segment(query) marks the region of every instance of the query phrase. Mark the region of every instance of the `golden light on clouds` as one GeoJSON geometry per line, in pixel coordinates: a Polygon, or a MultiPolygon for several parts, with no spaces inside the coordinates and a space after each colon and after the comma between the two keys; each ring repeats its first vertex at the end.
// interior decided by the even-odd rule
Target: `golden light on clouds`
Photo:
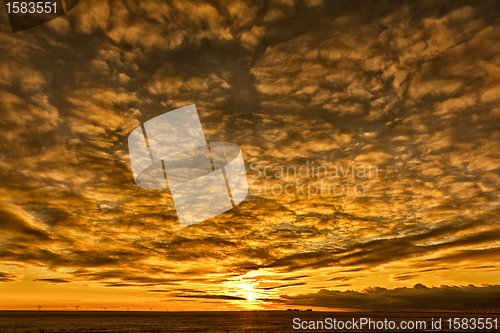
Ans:
{"type": "Polygon", "coordinates": [[[424,1],[401,5],[364,2],[362,6],[316,1],[271,1],[206,3],[142,1],[138,4],[88,0],[49,23],[13,35],[4,12],[0,30],[0,309],[79,309],[206,310],[313,308],[368,310],[465,310],[498,309],[500,259],[500,108],[500,29],[497,6],[489,2],[461,5],[424,1]],[[170,191],[141,189],[134,182],[127,143],[129,132],[144,122],[166,112],[195,103],[207,142],[233,142],[241,148],[246,167],[250,194],[241,204],[223,214],[187,227],[180,227],[170,191]],[[337,175],[275,174],[278,169],[307,167],[337,170],[337,175]],[[376,175],[361,177],[358,170],[376,166],[376,175]],[[340,194],[320,193],[325,186],[344,191],[340,194]]]}

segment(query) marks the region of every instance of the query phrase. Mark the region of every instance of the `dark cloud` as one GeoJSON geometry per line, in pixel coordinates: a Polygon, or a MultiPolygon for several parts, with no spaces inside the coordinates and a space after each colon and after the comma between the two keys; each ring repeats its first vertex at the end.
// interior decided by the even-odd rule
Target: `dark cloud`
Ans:
{"type": "Polygon", "coordinates": [[[278,285],[274,286],[266,287],[257,287],[257,289],[264,290],[271,290],[276,289],[285,288],[293,286],[307,285],[306,284],[305,282],[297,282],[299,283],[294,283],[278,285]]]}
{"type": "Polygon", "coordinates": [[[191,298],[210,299],[230,300],[246,300],[246,298],[234,296],[222,295],[190,295],[178,294],[174,296],[176,297],[185,298],[191,298]]]}
{"type": "Polygon", "coordinates": [[[108,287],[142,287],[155,286],[155,284],[140,284],[122,283],[106,283],[105,286],[108,287]]]}
{"type": "Polygon", "coordinates": [[[308,275],[300,275],[298,276],[292,276],[281,279],[282,281],[286,281],[297,280],[307,278],[310,276],[308,275]]]}
{"type": "MultiPolygon", "coordinates": [[[[361,243],[355,243],[334,251],[320,251],[296,254],[281,258],[271,263],[269,267],[287,267],[288,270],[293,271],[307,267],[317,268],[335,264],[350,266],[377,266],[388,262],[421,256],[428,253],[433,253],[439,250],[458,248],[465,245],[478,245],[500,240],[500,234],[498,230],[481,232],[474,234],[467,234],[450,241],[444,241],[437,244],[421,245],[417,243],[426,240],[432,240],[444,236],[454,234],[458,231],[473,230],[485,223],[476,221],[472,222],[449,224],[430,230],[423,229],[417,235],[409,235],[396,238],[382,239],[361,243]]],[[[449,257],[477,259],[481,260],[495,254],[498,250],[496,247],[491,249],[471,250],[464,250],[459,253],[447,255],[442,259],[438,258],[428,259],[432,261],[446,261],[449,257]]]]}
{"type": "Polygon", "coordinates": [[[24,237],[31,240],[36,239],[43,241],[50,239],[50,233],[49,233],[42,229],[38,228],[34,225],[28,222],[26,218],[19,215],[14,212],[7,210],[0,209],[0,230],[5,234],[9,233],[13,235],[19,235],[20,237],[24,237]]]}
{"type": "Polygon", "coordinates": [[[0,282],[15,282],[17,277],[16,275],[4,272],[0,272],[0,282]]]}
{"type": "Polygon", "coordinates": [[[69,283],[72,281],[65,279],[61,279],[51,278],[53,279],[47,278],[49,279],[36,279],[33,281],[38,282],[46,282],[58,284],[61,283],[69,283]]]}
{"type": "Polygon", "coordinates": [[[402,281],[415,279],[420,276],[417,274],[404,274],[396,276],[394,278],[395,281],[402,281]]]}
{"type": "Polygon", "coordinates": [[[163,290],[159,289],[147,290],[151,292],[166,293],[176,293],[174,292],[181,293],[193,294],[197,293],[202,294],[208,293],[206,291],[190,289],[191,288],[175,288],[168,290],[163,290]]]}
{"type": "Polygon", "coordinates": [[[348,281],[352,279],[354,277],[350,277],[341,276],[337,277],[335,277],[328,280],[330,281],[348,281]]]}
{"type": "Polygon", "coordinates": [[[362,291],[335,291],[324,289],[316,293],[293,296],[281,296],[287,305],[319,306],[329,308],[343,308],[359,310],[383,310],[387,311],[430,310],[464,311],[471,310],[500,309],[497,300],[500,295],[500,285],[492,285],[477,287],[472,285],[451,287],[443,286],[429,288],[421,284],[417,284],[410,288],[401,288],[389,289],[377,287],[369,288],[362,291]]]}

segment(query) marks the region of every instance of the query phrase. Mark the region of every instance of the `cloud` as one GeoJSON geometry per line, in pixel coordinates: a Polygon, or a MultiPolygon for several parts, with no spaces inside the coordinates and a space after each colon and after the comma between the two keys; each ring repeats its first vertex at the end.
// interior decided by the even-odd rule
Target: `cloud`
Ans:
{"type": "Polygon", "coordinates": [[[463,311],[493,309],[499,309],[496,300],[500,294],[500,285],[492,285],[477,287],[472,285],[451,287],[443,286],[429,288],[421,284],[417,284],[410,288],[399,288],[389,289],[377,287],[369,288],[362,291],[353,291],[349,290],[343,292],[323,289],[316,293],[293,296],[281,296],[286,305],[294,305],[315,306],[329,308],[338,308],[373,311],[377,310],[392,311],[440,310],[447,311],[463,311]]]}
{"type": "Polygon", "coordinates": [[[22,216],[17,212],[13,211],[13,209],[5,208],[0,209],[0,218],[2,222],[0,224],[0,230],[2,230],[4,235],[9,234],[15,236],[27,237],[27,238],[43,240],[49,240],[51,236],[49,233],[42,229],[38,228],[34,225],[28,221],[26,216],[22,216]]]}
{"type": "Polygon", "coordinates": [[[207,299],[211,299],[230,300],[246,300],[246,298],[234,296],[220,295],[176,295],[176,297],[185,298],[192,298],[207,299]]]}
{"type": "MultiPolygon", "coordinates": [[[[13,281],[27,269],[43,269],[72,275],[66,279],[35,278],[41,282],[60,280],[94,283],[100,288],[147,288],[155,296],[185,293],[189,299],[203,291],[210,297],[228,301],[245,299],[236,285],[251,285],[258,299],[275,299],[286,289],[289,298],[325,286],[358,291],[322,291],[310,301],[327,303],[340,297],[339,305],[349,307],[346,296],[353,295],[360,309],[368,308],[374,293],[360,291],[368,285],[409,286],[417,280],[435,284],[426,295],[464,296],[473,287],[435,287],[441,283],[460,285],[470,282],[459,272],[471,272],[471,282],[492,283],[498,256],[499,177],[498,93],[500,74],[497,11],[491,4],[450,5],[415,3],[394,6],[359,2],[348,4],[314,1],[289,1],[197,3],[146,1],[134,4],[91,0],[81,3],[65,19],[18,34],[8,34],[6,24],[1,25],[0,106],[0,250],[1,280],[13,281]],[[170,192],[141,189],[134,184],[126,139],[133,128],[157,115],[195,102],[208,141],[228,141],[240,144],[247,166],[256,161],[256,171],[248,168],[249,181],[260,180],[246,200],[226,214],[180,229],[170,192]],[[269,194],[269,187],[289,184],[319,185],[319,177],[275,176],[278,167],[300,167],[313,162],[316,167],[377,166],[377,177],[359,180],[352,176],[324,179],[330,184],[362,183],[367,191],[364,196],[303,195],[269,194]],[[262,191],[265,180],[269,185],[267,195],[262,191]]],[[[398,288],[375,293],[387,298],[394,294],[412,298],[428,289],[398,288]]],[[[381,297],[372,300],[383,308],[381,297]]]]}
{"type": "Polygon", "coordinates": [[[17,277],[16,275],[4,272],[0,272],[0,282],[15,282],[17,277]]]}
{"type": "Polygon", "coordinates": [[[420,275],[416,274],[405,274],[403,275],[399,275],[394,277],[394,280],[397,281],[402,281],[415,279],[420,275]]]}
{"type": "Polygon", "coordinates": [[[294,286],[298,286],[305,285],[307,284],[304,282],[297,282],[299,283],[294,283],[278,285],[274,286],[264,287],[258,287],[258,289],[265,290],[271,290],[275,289],[286,288],[294,286]]]}
{"type": "Polygon", "coordinates": [[[72,281],[65,279],[59,279],[55,278],[53,279],[36,279],[33,281],[40,282],[45,282],[57,284],[64,283],[69,283],[72,281]]]}

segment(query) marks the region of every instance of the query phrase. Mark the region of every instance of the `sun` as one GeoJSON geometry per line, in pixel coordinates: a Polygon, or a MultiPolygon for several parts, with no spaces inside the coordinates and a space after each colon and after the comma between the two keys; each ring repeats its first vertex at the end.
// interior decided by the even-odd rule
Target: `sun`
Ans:
{"type": "Polygon", "coordinates": [[[248,301],[254,301],[257,296],[258,291],[253,288],[253,287],[255,283],[243,283],[235,285],[242,291],[242,293],[248,301]]]}
{"type": "Polygon", "coordinates": [[[245,294],[247,301],[253,301],[255,299],[256,295],[254,293],[250,292],[248,293],[246,293],[246,296],[245,294]]]}

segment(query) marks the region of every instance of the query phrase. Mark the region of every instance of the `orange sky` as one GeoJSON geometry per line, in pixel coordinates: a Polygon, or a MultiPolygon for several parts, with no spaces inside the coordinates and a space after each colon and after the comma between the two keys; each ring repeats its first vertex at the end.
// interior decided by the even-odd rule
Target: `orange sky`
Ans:
{"type": "Polygon", "coordinates": [[[5,10],[0,13],[0,310],[19,309],[84,310],[213,310],[305,308],[345,310],[499,310],[500,208],[500,43],[499,13],[494,1],[465,5],[426,1],[403,5],[363,2],[348,5],[318,0],[191,2],[140,1],[139,5],[131,2],[87,0],[57,20],[13,34],[5,10]],[[207,142],[232,142],[240,146],[245,161],[250,192],[244,201],[233,209],[211,219],[181,228],[169,191],[143,189],[134,184],[126,140],[131,131],[144,122],[166,112],[192,104],[196,105],[207,142]],[[281,168],[313,165],[329,170],[375,166],[378,173],[368,177],[339,173],[337,177],[300,176],[275,174],[281,168]],[[345,186],[362,184],[363,195],[301,192],[298,188],[321,188],[322,184],[345,186]],[[287,186],[291,194],[271,191],[287,186]]]}

